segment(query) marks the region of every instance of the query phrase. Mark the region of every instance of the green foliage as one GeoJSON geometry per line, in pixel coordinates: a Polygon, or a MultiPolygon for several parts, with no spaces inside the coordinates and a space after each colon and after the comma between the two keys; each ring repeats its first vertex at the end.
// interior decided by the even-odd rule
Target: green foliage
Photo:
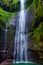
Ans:
{"type": "MultiPolygon", "coordinates": [[[[42,49],[43,49],[43,39],[42,41],[43,35],[43,21],[40,21],[38,28],[37,25],[35,29],[35,27],[31,28],[33,29],[29,32],[31,32],[33,38],[34,46],[35,46],[37,50],[42,49]]],[[[33,0],[32,4],[29,6],[28,5],[28,9],[27,7],[28,11],[32,11],[31,10],[33,11],[34,18],[32,26],[34,26],[34,25],[37,21],[38,24],[38,19],[39,21],[42,16],[43,18],[43,9],[42,0],[33,0]]]]}
{"type": "Polygon", "coordinates": [[[11,5],[19,3],[18,2],[18,0],[3,0],[1,1],[3,5],[4,4],[11,6],[9,5],[11,5]]]}
{"type": "Polygon", "coordinates": [[[1,4],[0,5],[4,10],[8,11],[18,11],[19,9],[20,5],[19,0],[1,0],[1,4]],[[18,9],[18,10],[17,10],[17,9],[18,9]]]}
{"type": "Polygon", "coordinates": [[[33,0],[26,0],[26,8],[30,7],[31,3],[32,5],[33,0]]]}
{"type": "Polygon", "coordinates": [[[43,48],[41,48],[43,44],[42,36],[43,38],[43,22],[41,23],[40,23],[39,27],[33,32],[34,34],[33,33],[34,45],[35,43],[37,50],[38,48],[38,50],[43,48]]]}
{"type": "MultiPolygon", "coordinates": [[[[10,12],[4,11],[1,7],[0,10],[0,22],[1,22],[5,23],[10,21],[8,20],[18,12],[10,12]]],[[[3,24],[0,24],[0,28],[1,26],[3,24]]]]}
{"type": "Polygon", "coordinates": [[[0,19],[4,20],[3,21],[3,22],[8,21],[9,17],[10,19],[11,13],[4,11],[1,7],[0,9],[0,17],[1,15],[0,19]]]}
{"type": "Polygon", "coordinates": [[[17,4],[19,0],[14,0],[13,3],[17,4]]]}
{"type": "Polygon", "coordinates": [[[33,12],[34,17],[35,18],[33,19],[38,18],[43,16],[43,9],[42,0],[33,0],[32,5],[31,3],[30,8],[28,5],[28,11],[31,10],[33,10],[34,14],[33,12]]]}

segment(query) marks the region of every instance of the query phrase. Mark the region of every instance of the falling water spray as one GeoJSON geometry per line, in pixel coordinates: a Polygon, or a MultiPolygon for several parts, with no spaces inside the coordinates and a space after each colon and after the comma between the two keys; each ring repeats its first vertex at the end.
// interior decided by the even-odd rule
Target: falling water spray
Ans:
{"type": "Polygon", "coordinates": [[[14,44],[15,42],[14,49],[14,57],[16,54],[16,62],[27,62],[27,35],[24,33],[26,32],[25,25],[26,24],[25,17],[25,9],[24,11],[25,5],[25,0],[20,0],[20,4],[21,8],[20,9],[20,13],[19,22],[17,23],[20,23],[16,25],[16,32],[15,36],[15,40],[14,44]]]}

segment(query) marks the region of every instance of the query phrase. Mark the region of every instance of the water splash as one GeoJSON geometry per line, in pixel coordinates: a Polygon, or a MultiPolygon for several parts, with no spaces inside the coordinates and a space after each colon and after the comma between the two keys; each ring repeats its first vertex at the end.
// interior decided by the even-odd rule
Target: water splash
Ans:
{"type": "Polygon", "coordinates": [[[16,62],[20,62],[25,61],[26,63],[27,59],[27,35],[24,33],[26,32],[25,27],[26,22],[25,21],[25,10],[24,9],[25,5],[24,7],[25,1],[26,0],[20,0],[21,5],[21,9],[20,13],[19,22],[16,26],[16,30],[15,39],[14,52],[14,57],[16,54],[16,62]]]}

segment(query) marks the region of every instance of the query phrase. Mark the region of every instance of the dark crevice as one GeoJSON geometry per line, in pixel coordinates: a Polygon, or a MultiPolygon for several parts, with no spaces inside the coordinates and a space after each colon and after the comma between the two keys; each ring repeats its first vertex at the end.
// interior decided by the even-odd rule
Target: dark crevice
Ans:
{"type": "Polygon", "coordinates": [[[40,25],[41,22],[43,22],[43,17],[42,17],[36,21],[33,27],[36,28],[40,25]]]}

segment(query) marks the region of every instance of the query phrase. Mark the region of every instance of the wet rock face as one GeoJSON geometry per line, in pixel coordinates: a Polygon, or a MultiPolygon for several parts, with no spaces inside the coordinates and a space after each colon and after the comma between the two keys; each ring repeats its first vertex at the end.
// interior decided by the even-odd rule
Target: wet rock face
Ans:
{"type": "Polygon", "coordinates": [[[3,50],[4,46],[4,32],[1,28],[0,30],[0,51],[3,50]]]}
{"type": "Polygon", "coordinates": [[[26,18],[26,31],[29,32],[31,30],[34,17],[32,16],[34,15],[30,14],[32,13],[27,11],[26,18]]]}

